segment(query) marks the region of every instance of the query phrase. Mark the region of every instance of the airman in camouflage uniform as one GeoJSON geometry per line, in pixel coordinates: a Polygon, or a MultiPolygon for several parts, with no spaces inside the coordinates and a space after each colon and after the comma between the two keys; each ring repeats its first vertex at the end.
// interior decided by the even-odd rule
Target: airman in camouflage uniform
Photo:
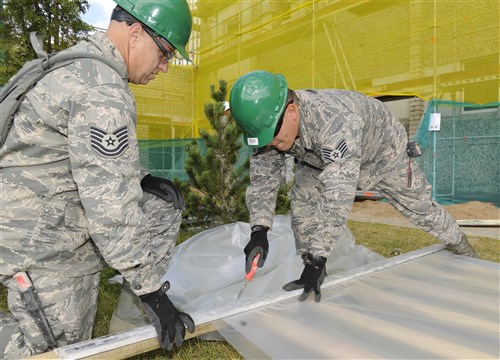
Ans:
{"type": "Polygon", "coordinates": [[[177,50],[187,59],[185,49],[191,30],[191,17],[187,3],[136,1],[135,13],[127,11],[128,1],[114,10],[108,32],[96,34],[65,51],[84,51],[104,55],[122,69],[121,75],[104,63],[91,59],[79,59],[46,75],[28,94],[17,113],[5,144],[0,150],[1,253],[0,274],[2,283],[8,290],[9,314],[0,313],[0,358],[22,358],[49,350],[46,332],[34,320],[21,296],[19,287],[12,275],[26,271],[36,289],[41,307],[59,346],[86,340],[91,337],[95,317],[100,271],[106,263],[121,273],[127,281],[125,291],[134,295],[136,304],[143,304],[142,314],[156,326],[161,345],[168,349],[182,344],[186,327],[193,332],[194,324],[188,315],[177,311],[165,293],[169,285],[159,283],[168,265],[179,229],[183,202],[182,195],[169,180],[148,175],[140,166],[136,130],[136,110],[134,97],[127,83],[146,84],[160,72],[168,71],[168,62],[177,50]],[[138,20],[156,8],[156,25],[167,23],[166,29],[149,29],[138,20]],[[164,30],[175,38],[161,35],[164,30]],[[163,313],[156,313],[153,308],[160,308],[163,313]],[[163,327],[168,327],[167,339],[163,327]]]}
{"type": "Polygon", "coordinates": [[[284,76],[263,71],[254,71],[239,78],[231,90],[231,113],[244,131],[247,144],[255,148],[250,164],[251,182],[245,195],[252,228],[252,238],[245,248],[247,267],[257,253],[262,253],[259,265],[263,265],[268,248],[266,231],[271,227],[286,154],[293,155],[296,163],[296,181],[291,194],[291,213],[297,251],[303,258],[305,267],[300,279],[285,285],[284,290],[305,289],[300,300],[304,300],[313,289],[319,302],[320,286],[325,275],[324,270],[326,259],[334,249],[336,237],[344,231],[355,196],[356,188],[377,190],[412,223],[436,237],[455,253],[470,256],[477,256],[457,223],[446,210],[431,198],[431,187],[419,167],[407,153],[407,137],[404,127],[385,105],[378,100],[353,91],[329,89],[289,91],[284,76]]]}

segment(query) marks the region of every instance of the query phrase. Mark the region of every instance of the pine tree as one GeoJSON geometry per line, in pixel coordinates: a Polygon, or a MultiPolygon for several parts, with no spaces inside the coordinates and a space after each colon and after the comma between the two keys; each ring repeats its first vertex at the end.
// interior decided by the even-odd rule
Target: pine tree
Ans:
{"type": "Polygon", "coordinates": [[[179,184],[185,196],[186,208],[183,215],[199,226],[206,227],[238,221],[248,221],[248,211],[245,205],[245,190],[249,183],[248,168],[248,159],[242,166],[237,166],[239,154],[242,147],[241,137],[242,133],[230,114],[224,115],[224,103],[227,92],[227,82],[219,79],[219,88],[217,91],[214,85],[210,86],[212,102],[204,105],[205,115],[211,126],[211,131],[200,131],[200,135],[206,146],[206,152],[202,153],[199,144],[195,141],[188,145],[187,150],[188,157],[185,164],[185,169],[190,181],[179,184]]]}
{"type": "Polygon", "coordinates": [[[74,44],[94,28],[90,25],[85,23],[80,16],[89,10],[89,4],[87,0],[46,0],[42,1],[28,0],[3,0],[0,9],[0,51],[1,55],[0,70],[0,85],[6,83],[9,78],[17,72],[26,61],[37,57],[29,42],[29,32],[38,31],[42,34],[44,50],[48,53],[62,50],[74,44]]]}

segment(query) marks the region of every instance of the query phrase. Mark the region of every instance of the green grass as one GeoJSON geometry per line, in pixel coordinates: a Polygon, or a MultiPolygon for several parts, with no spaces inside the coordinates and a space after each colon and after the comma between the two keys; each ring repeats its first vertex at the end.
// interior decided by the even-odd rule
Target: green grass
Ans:
{"type": "Polygon", "coordinates": [[[180,360],[198,359],[203,360],[220,360],[225,359],[229,360],[236,359],[243,359],[239,353],[230,345],[223,341],[207,341],[195,339],[190,339],[185,341],[182,347],[173,351],[168,352],[164,350],[156,350],[129,358],[129,360],[163,360],[167,359],[180,360]]]}
{"type": "MultiPolygon", "coordinates": [[[[420,230],[369,223],[349,222],[349,226],[355,237],[357,245],[362,245],[386,257],[390,257],[412,251],[438,243],[433,237],[420,230]]],[[[202,359],[214,360],[225,359],[242,359],[238,352],[226,342],[220,341],[207,341],[196,339],[188,339],[181,348],[170,352],[162,350],[156,350],[130,358],[134,360],[140,360],[145,359],[149,360],[172,359],[179,360],[202,359]]],[[[110,284],[106,281],[117,273],[113,270],[107,267],[102,273],[99,297],[99,303],[93,336],[98,337],[106,335],[112,313],[116,305],[120,290],[118,285],[110,284]]],[[[488,238],[467,236],[469,240],[477,250],[481,259],[500,263],[500,241],[488,238]]],[[[0,311],[7,311],[6,289],[0,285],[0,311]]],[[[179,238],[179,243],[191,237],[193,233],[181,231],[179,238]]]]}
{"type": "MultiPolygon", "coordinates": [[[[357,222],[348,221],[348,224],[355,237],[357,245],[362,245],[386,257],[390,257],[420,249],[440,242],[422,230],[371,223],[357,222]]],[[[496,262],[500,262],[500,241],[492,238],[468,236],[469,242],[473,245],[481,259],[496,262]]]]}

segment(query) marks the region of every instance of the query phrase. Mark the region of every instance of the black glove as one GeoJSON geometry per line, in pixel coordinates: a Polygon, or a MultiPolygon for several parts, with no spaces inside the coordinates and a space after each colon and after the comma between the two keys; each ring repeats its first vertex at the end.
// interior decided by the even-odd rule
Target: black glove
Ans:
{"type": "Polygon", "coordinates": [[[315,301],[319,302],[321,298],[320,288],[326,275],[325,267],[327,258],[320,256],[314,256],[309,253],[302,255],[302,257],[304,264],[304,269],[299,279],[288,283],[283,286],[284,291],[291,291],[303,288],[304,292],[299,296],[299,301],[305,301],[312,290],[314,290],[315,296],[315,301]]]}
{"type": "Polygon", "coordinates": [[[163,348],[167,350],[172,350],[173,346],[180,347],[184,341],[186,327],[191,334],[195,331],[195,325],[193,319],[187,313],[179,312],[168,297],[166,293],[171,285],[166,281],[157,291],[147,294],[139,296],[146,314],[151,321],[155,328],[158,336],[158,340],[163,348]]]}
{"type": "Polygon", "coordinates": [[[251,239],[244,248],[244,252],[246,256],[245,261],[245,272],[248,273],[251,269],[252,263],[257,253],[261,253],[257,263],[258,267],[262,267],[266,259],[268,253],[269,247],[267,236],[268,228],[264,226],[260,225],[256,225],[252,227],[251,239]]]}
{"type": "Polygon", "coordinates": [[[169,180],[165,178],[157,177],[148,174],[142,179],[141,184],[143,191],[156,195],[162,199],[167,202],[173,203],[174,208],[179,209],[183,209],[184,205],[184,199],[181,193],[177,187],[169,180]]]}

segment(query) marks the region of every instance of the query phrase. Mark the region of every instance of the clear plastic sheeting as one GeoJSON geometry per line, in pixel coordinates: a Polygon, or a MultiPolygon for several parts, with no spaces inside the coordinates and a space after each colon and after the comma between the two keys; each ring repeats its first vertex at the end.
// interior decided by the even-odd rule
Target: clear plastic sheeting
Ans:
{"type": "Polygon", "coordinates": [[[292,298],[254,310],[229,317],[217,323],[219,332],[247,359],[424,359],[475,359],[500,358],[499,339],[499,264],[455,255],[444,250],[381,270],[352,280],[322,288],[322,301],[318,304],[311,300],[301,303],[292,298]]]}
{"type": "MultiPolygon", "coordinates": [[[[209,311],[234,303],[245,280],[245,262],[243,249],[250,238],[250,227],[248,223],[239,222],[225,225],[199,233],[178,246],[163,280],[170,280],[171,286],[168,296],[186,312],[191,313],[209,311]]],[[[268,233],[270,248],[264,267],[258,269],[253,279],[247,286],[243,295],[239,301],[243,304],[253,298],[260,298],[268,294],[281,292],[284,284],[299,277],[303,269],[302,259],[296,254],[294,237],[291,227],[290,216],[277,215],[272,228],[268,233]]],[[[383,259],[383,257],[362,246],[357,246],[350,230],[346,230],[337,241],[334,252],[327,261],[327,274],[334,274],[353,269],[357,267],[383,259]]]]}

